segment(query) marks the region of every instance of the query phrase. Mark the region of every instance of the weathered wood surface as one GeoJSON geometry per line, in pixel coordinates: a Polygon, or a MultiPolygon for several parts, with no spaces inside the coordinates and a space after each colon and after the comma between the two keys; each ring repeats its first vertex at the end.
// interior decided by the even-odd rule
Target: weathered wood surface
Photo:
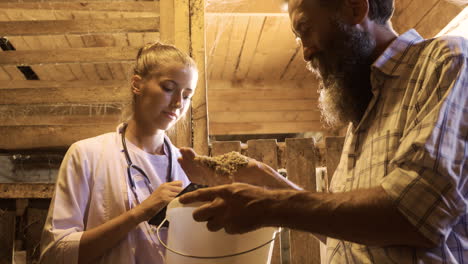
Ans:
{"type": "MultiPolygon", "coordinates": [[[[286,139],[286,149],[288,178],[292,181],[303,187],[304,189],[312,192],[316,192],[315,162],[316,162],[313,139],[309,138],[305,138],[303,139],[286,139]]],[[[311,264],[320,263],[320,252],[319,241],[314,236],[309,233],[298,231],[291,231],[290,234],[291,260],[291,264],[311,264]]]]}
{"type": "Polygon", "coordinates": [[[31,199],[26,214],[26,225],[24,234],[25,236],[25,244],[27,256],[28,263],[37,263],[39,259],[40,255],[40,243],[42,231],[45,223],[48,211],[50,200],[48,199],[31,199]]]}
{"type": "Polygon", "coordinates": [[[55,189],[55,185],[51,183],[0,183],[0,199],[38,199],[51,198],[55,189]]]}

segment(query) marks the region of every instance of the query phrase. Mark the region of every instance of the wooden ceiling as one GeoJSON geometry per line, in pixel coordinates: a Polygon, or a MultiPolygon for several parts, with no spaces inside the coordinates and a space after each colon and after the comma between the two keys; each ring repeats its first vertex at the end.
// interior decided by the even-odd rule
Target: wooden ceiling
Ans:
{"type": "MultiPolygon", "coordinates": [[[[128,83],[132,65],[137,49],[146,43],[160,40],[159,25],[159,1],[66,0],[59,1],[27,0],[1,0],[0,5],[0,36],[7,40],[0,52],[0,134],[4,135],[0,147],[38,147],[37,142],[47,142],[51,135],[59,135],[51,146],[68,144],[78,138],[96,135],[104,131],[112,131],[119,118],[121,103],[126,100],[128,83]]],[[[283,0],[206,0],[206,44],[208,91],[208,102],[211,134],[291,133],[322,130],[316,105],[315,81],[306,70],[302,57],[302,51],[297,45],[291,32],[288,17],[281,5],[283,0]]],[[[396,12],[393,20],[395,28],[400,32],[414,27],[427,38],[436,34],[463,8],[442,0],[396,0],[396,12]]]]}

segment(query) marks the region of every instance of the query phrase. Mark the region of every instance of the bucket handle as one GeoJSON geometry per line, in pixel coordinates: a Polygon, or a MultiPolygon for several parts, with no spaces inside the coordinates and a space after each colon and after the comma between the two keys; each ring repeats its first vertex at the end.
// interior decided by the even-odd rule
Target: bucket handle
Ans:
{"type": "Polygon", "coordinates": [[[167,218],[165,218],[160,224],[157,228],[156,233],[157,237],[159,241],[165,248],[171,252],[181,256],[186,257],[200,259],[215,259],[232,257],[245,254],[254,251],[263,247],[269,244],[275,240],[277,236],[278,233],[282,231],[280,227],[279,230],[275,231],[274,237],[266,242],[258,246],[251,249],[236,253],[232,254],[217,256],[197,256],[193,255],[185,254],[181,252],[174,250],[164,243],[160,237],[160,232],[159,234],[160,229],[167,220],[167,218]]]}

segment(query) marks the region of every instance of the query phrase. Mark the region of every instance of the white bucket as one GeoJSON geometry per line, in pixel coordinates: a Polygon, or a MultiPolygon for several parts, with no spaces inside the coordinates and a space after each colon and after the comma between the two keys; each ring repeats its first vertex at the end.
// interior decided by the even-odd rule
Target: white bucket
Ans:
{"type": "Polygon", "coordinates": [[[180,203],[178,199],[174,199],[167,207],[166,217],[170,224],[169,226],[166,256],[166,264],[208,264],[212,263],[221,264],[270,264],[274,242],[277,231],[275,228],[263,228],[247,233],[240,235],[231,235],[226,233],[223,229],[216,232],[211,232],[206,228],[206,223],[194,221],[192,213],[202,203],[188,204],[184,205],[180,203]]]}

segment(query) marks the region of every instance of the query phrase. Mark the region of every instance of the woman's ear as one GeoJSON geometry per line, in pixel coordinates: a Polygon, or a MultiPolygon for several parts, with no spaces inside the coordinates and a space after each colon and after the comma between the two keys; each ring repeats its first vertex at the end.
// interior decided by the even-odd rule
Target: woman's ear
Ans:
{"type": "Polygon", "coordinates": [[[345,21],[352,25],[355,25],[363,23],[366,18],[368,18],[369,6],[369,0],[344,0],[343,17],[345,21]]]}
{"type": "Polygon", "coordinates": [[[137,95],[141,95],[141,89],[143,80],[142,77],[136,74],[132,76],[131,81],[131,90],[133,94],[137,95]]]}

